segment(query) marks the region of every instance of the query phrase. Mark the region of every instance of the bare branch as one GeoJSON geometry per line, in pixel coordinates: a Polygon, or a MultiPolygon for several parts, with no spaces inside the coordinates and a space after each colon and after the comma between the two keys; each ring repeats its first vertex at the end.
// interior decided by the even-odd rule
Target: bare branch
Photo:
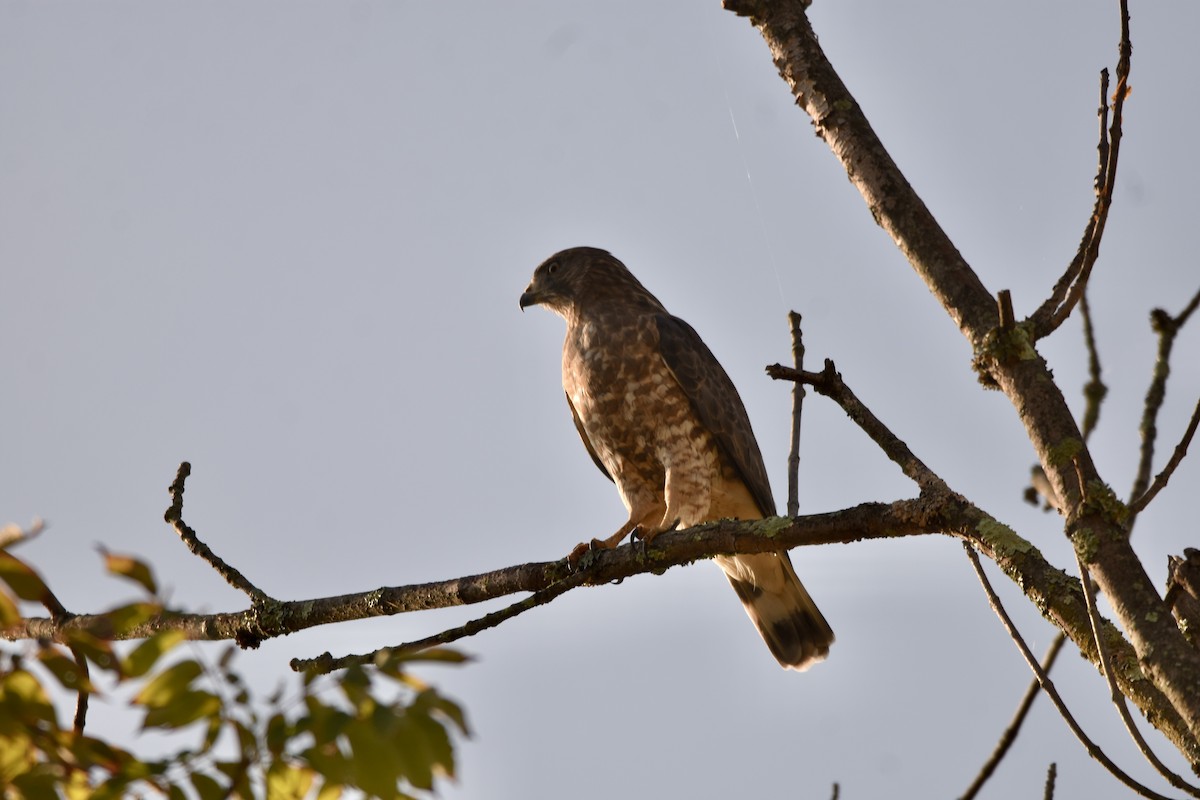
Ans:
{"type": "Polygon", "coordinates": [[[1066,706],[1049,676],[1042,668],[1007,613],[991,585],[975,552],[969,543],[963,542],[964,548],[987,596],[989,604],[1008,632],[1040,684],[1076,737],[1083,745],[1090,756],[1099,762],[1116,778],[1140,795],[1158,800],[1168,800],[1163,796],[1137,782],[1123,771],[1087,736],[1066,706]]]}
{"type": "Polygon", "coordinates": [[[230,585],[248,595],[254,604],[267,604],[273,602],[271,598],[255,586],[237,570],[224,562],[209,547],[199,540],[197,533],[182,520],[183,500],[186,480],[190,476],[191,464],[185,461],[180,464],[175,478],[169,488],[172,501],[164,516],[165,521],[173,527],[189,550],[209,563],[230,585]]]}
{"type": "MultiPolygon", "coordinates": [[[[984,785],[988,781],[1015,741],[1032,706],[1034,701],[1040,692],[1040,683],[1035,676],[1020,702],[1014,715],[987,761],[983,764],[972,783],[959,800],[973,800],[984,785]]],[[[1043,672],[1048,673],[1053,666],[1066,640],[1066,636],[1059,631],[1040,664],[1043,672]]]]}
{"type": "Polygon", "coordinates": [[[1044,800],[1053,800],[1056,781],[1056,762],[1051,762],[1048,768],[1044,791],[1044,800]]]}
{"type": "Polygon", "coordinates": [[[1112,121],[1109,125],[1109,74],[1107,68],[1101,71],[1100,85],[1098,167],[1094,183],[1096,199],[1077,252],[1061,278],[1055,285],[1050,296],[1031,317],[1035,338],[1047,336],[1061,326],[1084,295],[1089,277],[1096,261],[1112,201],[1122,136],[1123,106],[1129,91],[1128,79],[1132,49],[1129,28],[1129,14],[1126,0],[1120,0],[1121,32],[1117,70],[1117,87],[1113,95],[1111,105],[1112,121]]]}
{"type": "Polygon", "coordinates": [[[1200,291],[1197,292],[1179,316],[1173,317],[1161,308],[1151,312],[1151,326],[1158,335],[1158,347],[1152,380],[1148,386],[1140,428],[1142,441],[1138,466],[1134,483],[1130,493],[1130,529],[1137,515],[1163,487],[1185,453],[1196,428],[1196,414],[1172,457],[1171,461],[1155,481],[1157,488],[1150,494],[1150,478],[1157,435],[1157,419],[1165,399],[1167,382],[1171,371],[1170,361],[1176,336],[1200,304],[1200,291]]]}
{"type": "Polygon", "coordinates": [[[1123,695],[1118,688],[1114,679],[1111,664],[1101,630],[1101,619],[1095,601],[1095,591],[1084,560],[1077,555],[1077,565],[1079,570],[1089,617],[1098,651],[1101,671],[1110,689],[1110,697],[1129,734],[1146,760],[1172,785],[1196,797],[1200,797],[1200,788],[1194,787],[1164,765],[1147,743],[1131,717],[1123,695]]]}
{"type": "Polygon", "coordinates": [[[1171,476],[1186,455],[1189,446],[1200,424],[1200,398],[1198,400],[1188,426],[1164,469],[1157,475],[1149,489],[1130,505],[1130,512],[1134,514],[1140,513],[1167,484],[1171,476]]]}
{"type": "Polygon", "coordinates": [[[1081,427],[1084,441],[1088,441],[1098,422],[1102,404],[1107,394],[1107,387],[1102,380],[1101,369],[1089,302],[1086,292],[1081,296],[1080,305],[1085,343],[1088,355],[1089,382],[1083,387],[1086,404],[1081,427]]]}
{"type": "Polygon", "coordinates": [[[298,672],[327,673],[352,666],[376,663],[377,659],[391,655],[428,649],[450,643],[494,627],[524,612],[548,603],[570,590],[587,582],[589,577],[586,570],[580,570],[503,609],[472,620],[464,625],[418,640],[364,654],[357,654],[335,657],[328,652],[312,659],[293,659],[290,663],[291,668],[298,672]]]}
{"type": "Polygon", "coordinates": [[[821,395],[828,397],[838,404],[857,425],[901,468],[905,475],[918,484],[922,491],[949,492],[948,488],[943,480],[923,463],[900,439],[865,406],[845,383],[830,359],[826,359],[824,369],[821,373],[799,371],[777,364],[769,365],[766,369],[768,375],[777,380],[789,380],[810,385],[821,395]]]}
{"type": "MultiPolygon", "coordinates": [[[[1200,740],[1200,656],[1181,634],[1141,561],[1130,545],[1119,503],[1100,507],[1084,504],[1088,487],[1106,485],[1088,451],[1077,423],[1046,362],[1036,350],[1038,325],[1021,323],[1006,333],[999,329],[995,301],[890,158],[858,104],[827,59],[807,17],[804,4],[795,0],[725,0],[726,7],[750,18],[761,33],[782,76],[799,105],[812,118],[816,132],[826,142],[864,198],[876,221],[884,228],[972,346],[981,379],[1008,396],[1066,513],[1066,533],[1077,549],[1087,548],[1089,570],[1108,598],[1127,633],[1147,678],[1165,694],[1186,723],[1190,734],[1184,749],[1192,753],[1200,740]]],[[[1122,1],[1121,57],[1117,69],[1114,115],[1124,105],[1129,62],[1128,14],[1122,1]]],[[[1113,164],[1119,147],[1119,127],[1110,126],[1109,165],[1113,164]]],[[[1112,169],[1106,176],[1106,191],[1116,175],[1112,169]]]]}
{"type": "Polygon", "coordinates": [[[873,130],[862,109],[829,62],[805,13],[807,3],[795,1],[777,2],[770,0],[724,0],[724,8],[750,20],[761,32],[782,78],[788,83],[799,106],[811,116],[815,130],[845,167],[847,175],[862,195],[877,224],[887,232],[972,344],[981,344],[981,333],[996,324],[995,304],[986,288],[916,193],[873,130]]]}
{"type": "MultiPolygon", "coordinates": [[[[799,483],[798,474],[800,459],[799,451],[803,402],[805,391],[803,384],[797,381],[793,388],[793,411],[788,464],[788,498],[787,513],[789,517],[796,517],[799,513],[799,483]]],[[[802,316],[794,311],[790,311],[788,316],[791,331],[794,368],[800,374],[803,370],[803,362],[805,351],[801,326],[802,316]]]]}

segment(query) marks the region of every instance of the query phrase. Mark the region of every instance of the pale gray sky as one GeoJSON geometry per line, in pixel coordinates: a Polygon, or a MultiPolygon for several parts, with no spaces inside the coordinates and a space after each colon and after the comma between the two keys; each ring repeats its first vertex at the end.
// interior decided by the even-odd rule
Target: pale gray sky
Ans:
{"type": "MultiPolygon", "coordinates": [[[[1072,562],[1057,521],[1020,501],[1033,456],[1007,400],[976,385],[966,344],[885,236],[777,76],[761,38],[747,23],[707,3],[31,2],[3,0],[0,20],[0,523],[46,517],[52,529],[24,550],[72,610],[97,610],[129,596],[126,587],[102,576],[95,544],[148,557],[182,608],[239,610],[245,601],[182,547],[161,519],[176,464],[193,462],[185,515],[206,542],[276,598],[297,599],[442,578],[564,555],[577,541],[616,529],[625,511],[576,438],[559,386],[560,319],[516,304],[534,266],[556,249],[581,243],[608,248],[706,339],[741,389],[783,504],[790,388],[767,380],[761,367],[790,358],[786,310],[802,312],[811,363],[831,356],[862,399],[950,482],[1066,566],[1072,562]]],[[[802,675],[778,669],[717,569],[706,564],[573,594],[462,645],[478,662],[424,674],[466,705],[477,736],[460,749],[461,781],[446,798],[827,797],[835,780],[845,797],[958,796],[991,749],[1030,676],[987,606],[956,541],[928,538],[797,551],[797,568],[839,636],[829,661],[802,675]]],[[[991,290],[1011,288],[1019,315],[1033,310],[1074,252],[1091,204],[1099,68],[1116,64],[1116,2],[817,2],[811,13],[822,42],[901,166],[991,290]]],[[[1093,445],[1103,472],[1122,496],[1132,482],[1139,410],[1155,346],[1146,315],[1156,304],[1176,313],[1200,282],[1191,236],[1198,216],[1195,87],[1200,5],[1171,1],[1133,4],[1134,68],[1117,197],[1091,293],[1111,395],[1093,445]]],[[[802,512],[911,496],[915,490],[828,401],[805,404],[802,512]]],[[[1061,797],[1119,795],[1119,787],[1085,753],[1043,701],[986,796],[1039,797],[1047,763],[1058,761],[1061,797]]],[[[292,656],[361,651],[422,636],[486,611],[478,607],[309,631],[241,656],[259,686],[274,687],[292,656]]],[[[1190,505],[1200,474],[1194,457],[1140,521],[1136,543],[1160,585],[1167,554],[1197,543],[1190,505]]],[[[1069,646],[1055,676],[1084,725],[1131,773],[1147,775],[1120,729],[1095,671],[1069,646]]],[[[1200,388],[1196,324],[1177,343],[1176,372],[1160,422],[1160,453],[1174,446],[1200,388]]],[[[1085,376],[1078,324],[1069,324],[1042,348],[1077,407],[1085,376]]],[[[1041,652],[1054,633],[1000,576],[996,579],[1032,644],[1041,652]]],[[[122,730],[106,707],[93,705],[96,730],[122,730]]]]}

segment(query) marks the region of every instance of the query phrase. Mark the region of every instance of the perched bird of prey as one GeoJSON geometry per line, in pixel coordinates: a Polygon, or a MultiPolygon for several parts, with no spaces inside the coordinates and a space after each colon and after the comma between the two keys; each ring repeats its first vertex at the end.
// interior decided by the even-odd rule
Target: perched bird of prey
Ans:
{"type": "MultiPolygon", "coordinates": [[[[610,537],[593,540],[592,546],[611,548],[635,531],[647,543],[662,531],[719,519],[759,519],[776,513],[765,467],[743,403],[727,373],[691,326],[673,315],[609,252],[581,246],[557,253],[538,266],[519,306],[542,305],[564,318],[567,326],[562,359],[562,382],[575,425],[591,457],[603,473],[614,482],[629,513],[627,522],[610,537]]],[[[825,658],[834,639],[833,632],[796,575],[787,552],[716,557],[773,655],[783,667],[802,670],[825,658]]]]}

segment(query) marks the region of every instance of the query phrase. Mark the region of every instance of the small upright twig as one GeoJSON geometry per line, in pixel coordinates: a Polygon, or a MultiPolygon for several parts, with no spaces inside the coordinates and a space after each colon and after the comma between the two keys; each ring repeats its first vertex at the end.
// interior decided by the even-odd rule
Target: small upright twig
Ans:
{"type": "Polygon", "coordinates": [[[1046,800],[1053,800],[1056,780],[1056,762],[1051,762],[1048,768],[1043,797],[1046,800]]]}
{"type": "Polygon", "coordinates": [[[255,586],[236,569],[230,566],[217,556],[209,547],[199,540],[196,532],[182,520],[183,496],[186,481],[190,474],[191,464],[185,461],[180,464],[175,479],[169,488],[172,500],[164,515],[165,521],[171,525],[191,552],[208,562],[230,585],[248,595],[254,605],[271,602],[271,598],[255,586]]]}
{"type": "Polygon", "coordinates": [[[1115,777],[1140,795],[1157,800],[1168,800],[1163,796],[1141,784],[1121,770],[1084,732],[1067,707],[1050,678],[1042,668],[1006,611],[986,576],[979,558],[971,544],[964,541],[963,546],[992,608],[1013,640],[1043,689],[1078,740],[1082,743],[1089,755],[1100,763],[1115,777]]]}
{"type": "Polygon", "coordinates": [[[1088,355],[1089,380],[1084,387],[1084,394],[1086,403],[1081,428],[1085,443],[1088,441],[1098,422],[1102,404],[1107,394],[1107,388],[1102,379],[1102,373],[1088,298],[1085,291],[1080,300],[1080,305],[1085,343],[1088,355]]]}
{"type": "Polygon", "coordinates": [[[1010,331],[1015,325],[1015,315],[1012,301],[1011,290],[1005,289],[998,292],[997,300],[999,320],[999,326],[1002,331],[1010,331]]]}
{"type": "MultiPolygon", "coordinates": [[[[1180,314],[1174,317],[1162,309],[1156,309],[1150,314],[1152,328],[1158,334],[1158,346],[1152,379],[1147,389],[1140,428],[1142,442],[1136,476],[1129,495],[1130,515],[1128,525],[1131,529],[1137,515],[1153,497],[1149,492],[1157,432],[1157,419],[1165,398],[1167,382],[1171,371],[1171,358],[1174,342],[1179,332],[1200,304],[1199,290],[1180,314]]],[[[1191,435],[1186,434],[1180,444],[1185,454],[1191,435]]],[[[1194,435],[1195,427],[1195,414],[1190,429],[1194,435]]],[[[1154,493],[1160,490],[1165,483],[1165,479],[1154,493]]],[[[1167,479],[1171,474],[1164,469],[1167,479]]]]}
{"type": "MultiPolygon", "coordinates": [[[[788,497],[787,514],[794,519],[799,514],[798,477],[800,458],[799,450],[803,400],[806,393],[802,383],[795,381],[793,389],[793,409],[790,448],[788,463],[788,497]]],[[[803,343],[801,324],[802,318],[798,312],[790,311],[788,315],[792,339],[792,348],[794,367],[797,372],[802,372],[805,349],[803,343]]]]}

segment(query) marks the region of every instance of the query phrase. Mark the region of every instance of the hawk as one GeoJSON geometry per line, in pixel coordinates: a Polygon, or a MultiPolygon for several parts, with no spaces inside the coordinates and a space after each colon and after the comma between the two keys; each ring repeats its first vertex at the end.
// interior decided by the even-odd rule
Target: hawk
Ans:
{"type": "MultiPolygon", "coordinates": [[[[616,484],[629,518],[611,537],[591,540],[594,547],[612,548],[634,532],[647,543],[663,531],[719,519],[759,519],[776,513],[764,463],[743,404],[730,378],[692,327],[673,315],[613,255],[599,248],[579,247],[560,251],[538,266],[520,300],[521,309],[540,304],[564,318],[567,325],[562,358],[562,383],[576,428],[597,467],[616,484]]],[[[796,575],[787,551],[715,558],[774,656],[784,668],[803,670],[825,658],[835,635],[796,575]]]]}

